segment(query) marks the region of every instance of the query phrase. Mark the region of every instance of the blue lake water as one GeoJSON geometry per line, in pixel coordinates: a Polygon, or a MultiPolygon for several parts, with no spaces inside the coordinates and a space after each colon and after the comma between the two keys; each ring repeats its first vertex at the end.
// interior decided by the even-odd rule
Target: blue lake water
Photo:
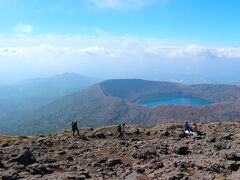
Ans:
{"type": "Polygon", "coordinates": [[[179,104],[190,105],[206,105],[211,104],[211,102],[207,100],[199,98],[189,96],[177,95],[172,94],[168,94],[166,95],[159,95],[149,96],[138,100],[137,103],[140,104],[151,107],[154,106],[166,104],[174,104],[181,105],[179,104]]]}

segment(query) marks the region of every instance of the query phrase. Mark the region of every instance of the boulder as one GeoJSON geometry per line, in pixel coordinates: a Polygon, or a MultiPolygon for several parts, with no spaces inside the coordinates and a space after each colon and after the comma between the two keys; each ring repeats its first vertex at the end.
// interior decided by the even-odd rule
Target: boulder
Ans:
{"type": "Polygon", "coordinates": [[[219,142],[215,144],[214,144],[212,149],[215,151],[219,151],[225,149],[227,149],[227,144],[223,142],[219,142]]]}
{"type": "Polygon", "coordinates": [[[136,166],[135,168],[134,166],[134,169],[137,173],[142,174],[146,171],[145,170],[144,167],[140,166],[136,166]]]}
{"type": "Polygon", "coordinates": [[[235,162],[232,162],[228,164],[228,169],[231,171],[238,171],[240,167],[240,164],[235,162]]]}
{"type": "Polygon", "coordinates": [[[147,136],[150,136],[151,134],[149,131],[145,133],[147,136]]]}
{"type": "Polygon", "coordinates": [[[26,150],[21,153],[15,158],[11,159],[10,162],[19,162],[17,163],[22,164],[26,166],[32,164],[36,162],[35,158],[33,158],[33,156],[32,152],[28,149],[26,150]]]}
{"type": "Polygon", "coordinates": [[[58,151],[58,154],[61,155],[65,155],[66,153],[66,151],[62,150],[58,151]]]}
{"type": "Polygon", "coordinates": [[[157,153],[160,154],[166,155],[169,154],[169,149],[167,145],[166,146],[162,146],[157,148],[157,153]]]}
{"type": "Polygon", "coordinates": [[[151,160],[148,166],[149,168],[154,170],[159,169],[164,167],[163,162],[159,160],[151,160]]]}
{"type": "Polygon", "coordinates": [[[89,133],[87,137],[89,138],[93,138],[91,139],[96,138],[96,135],[94,133],[90,133],[90,135],[89,133]]]}
{"type": "Polygon", "coordinates": [[[42,157],[40,161],[44,163],[49,163],[47,164],[51,163],[54,163],[58,161],[54,158],[52,157],[43,156],[45,157],[42,157]]]}
{"type": "Polygon", "coordinates": [[[112,167],[116,165],[122,164],[122,163],[121,159],[109,159],[107,163],[108,166],[111,167],[112,167]]]}
{"type": "Polygon", "coordinates": [[[97,160],[93,163],[94,168],[95,167],[102,166],[100,165],[104,163],[107,162],[107,158],[101,158],[97,160]]]}
{"type": "Polygon", "coordinates": [[[49,168],[45,166],[47,165],[38,164],[35,164],[27,166],[27,168],[26,168],[28,172],[34,175],[41,175],[50,174],[54,172],[49,168]]]}
{"type": "Polygon", "coordinates": [[[75,159],[71,156],[67,156],[66,160],[67,159],[69,161],[73,161],[75,159]]]}
{"type": "Polygon", "coordinates": [[[67,176],[63,179],[70,180],[83,180],[91,178],[91,177],[88,172],[81,172],[77,173],[69,173],[65,175],[67,176]]]}
{"type": "Polygon", "coordinates": [[[182,180],[184,178],[184,174],[182,173],[178,173],[178,174],[171,176],[170,176],[168,180],[182,180]]]}
{"type": "Polygon", "coordinates": [[[4,169],[2,168],[4,168],[4,164],[0,161],[0,168],[4,169]]]}
{"type": "Polygon", "coordinates": [[[39,137],[37,140],[38,143],[42,143],[46,140],[48,140],[44,137],[39,137]]]}
{"type": "Polygon", "coordinates": [[[85,141],[89,141],[88,137],[81,135],[82,136],[78,136],[78,139],[85,141]]]}
{"type": "Polygon", "coordinates": [[[240,153],[232,152],[233,151],[229,152],[226,152],[225,155],[225,159],[235,161],[240,161],[240,153]]]}
{"type": "Polygon", "coordinates": [[[174,153],[181,155],[188,155],[190,152],[188,147],[186,146],[179,146],[181,147],[177,147],[174,151],[174,153]]]}
{"type": "Polygon", "coordinates": [[[191,167],[190,166],[190,162],[189,161],[173,160],[172,165],[172,167],[176,168],[181,172],[183,172],[187,170],[187,168],[191,167]]]}
{"type": "Polygon", "coordinates": [[[77,149],[79,148],[77,144],[71,144],[68,148],[68,150],[77,149]]]}
{"type": "Polygon", "coordinates": [[[135,158],[142,159],[146,159],[151,157],[158,156],[155,150],[151,149],[145,149],[147,150],[138,151],[132,154],[132,157],[135,158]]]}
{"type": "Polygon", "coordinates": [[[170,136],[170,135],[169,131],[163,131],[161,134],[162,137],[166,137],[170,136]]]}
{"type": "Polygon", "coordinates": [[[49,147],[53,146],[53,142],[51,140],[47,140],[43,142],[43,144],[49,147]]]}
{"type": "Polygon", "coordinates": [[[223,138],[227,140],[232,140],[233,139],[232,136],[234,136],[230,133],[228,133],[224,135],[223,138]]]}
{"type": "Polygon", "coordinates": [[[217,142],[216,141],[216,137],[210,136],[209,135],[206,139],[206,142],[211,143],[217,142]]]}
{"type": "Polygon", "coordinates": [[[220,173],[224,172],[225,168],[225,166],[218,163],[214,163],[209,166],[211,167],[208,167],[208,170],[213,172],[220,173]]]}
{"type": "Polygon", "coordinates": [[[97,138],[104,139],[106,138],[106,135],[103,133],[97,133],[95,134],[97,138]]]}
{"type": "Polygon", "coordinates": [[[6,147],[10,145],[6,142],[7,143],[3,143],[2,142],[1,147],[4,147],[2,148],[6,147]]]}

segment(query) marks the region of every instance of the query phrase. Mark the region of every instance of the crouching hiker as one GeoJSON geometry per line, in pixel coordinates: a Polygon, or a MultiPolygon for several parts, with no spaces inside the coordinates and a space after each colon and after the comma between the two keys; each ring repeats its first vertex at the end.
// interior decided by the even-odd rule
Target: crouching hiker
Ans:
{"type": "Polygon", "coordinates": [[[123,125],[118,125],[117,132],[118,130],[119,136],[118,134],[118,139],[123,140],[125,140],[125,136],[124,138],[125,132],[125,123],[121,124],[123,125]]]}
{"type": "Polygon", "coordinates": [[[77,131],[78,135],[79,136],[80,136],[78,127],[77,122],[78,121],[72,121],[72,127],[73,137],[75,135],[75,131],[77,131]]]}

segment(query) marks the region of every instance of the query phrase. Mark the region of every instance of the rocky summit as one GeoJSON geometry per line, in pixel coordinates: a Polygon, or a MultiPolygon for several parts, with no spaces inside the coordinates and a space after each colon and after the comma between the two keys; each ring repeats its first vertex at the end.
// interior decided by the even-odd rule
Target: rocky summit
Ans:
{"type": "Polygon", "coordinates": [[[54,135],[28,136],[0,136],[0,176],[2,180],[25,179],[67,179],[71,180],[84,179],[138,179],[142,180],[155,179],[183,180],[194,179],[231,179],[236,180],[240,179],[240,120],[233,122],[201,123],[196,124],[198,128],[197,135],[184,135],[181,124],[161,124],[157,126],[149,128],[138,127],[130,125],[126,127],[126,140],[117,140],[116,126],[101,127],[94,129],[80,129],[80,136],[73,137],[71,131],[66,131],[58,133],[54,135]]]}

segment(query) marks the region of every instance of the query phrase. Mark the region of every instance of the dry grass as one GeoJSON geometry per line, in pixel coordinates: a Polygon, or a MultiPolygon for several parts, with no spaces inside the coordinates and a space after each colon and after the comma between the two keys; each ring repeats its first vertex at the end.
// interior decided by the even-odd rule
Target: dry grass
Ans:
{"type": "Polygon", "coordinates": [[[97,127],[95,130],[94,128],[94,132],[98,132],[109,131],[117,129],[117,125],[113,125],[109,126],[103,126],[97,127]]]}
{"type": "Polygon", "coordinates": [[[146,129],[149,131],[153,131],[154,133],[154,131],[169,130],[174,130],[180,127],[183,127],[180,125],[178,125],[170,123],[161,123],[163,124],[159,124],[150,128],[146,129]]]}
{"type": "Polygon", "coordinates": [[[0,134],[0,142],[10,142],[21,141],[25,139],[30,139],[33,137],[29,136],[9,136],[0,134]]]}
{"type": "Polygon", "coordinates": [[[206,128],[213,129],[220,125],[221,126],[232,126],[230,125],[240,127],[240,120],[235,120],[237,121],[224,121],[214,122],[210,122],[204,125],[206,128]]]}
{"type": "Polygon", "coordinates": [[[233,122],[234,125],[240,127],[240,120],[238,121],[233,122]]]}

